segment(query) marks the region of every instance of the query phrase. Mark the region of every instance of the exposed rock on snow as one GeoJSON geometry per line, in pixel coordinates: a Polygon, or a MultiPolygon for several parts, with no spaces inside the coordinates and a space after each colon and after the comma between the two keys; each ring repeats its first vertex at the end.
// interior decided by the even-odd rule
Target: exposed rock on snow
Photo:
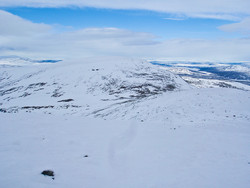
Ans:
{"type": "Polygon", "coordinates": [[[45,170],[40,174],[43,174],[45,176],[54,176],[54,172],[51,170],[45,170]]]}
{"type": "Polygon", "coordinates": [[[41,172],[42,175],[47,176],[48,176],[52,177],[53,181],[55,179],[54,176],[55,176],[54,171],[50,170],[43,170],[45,171],[41,172]]]}

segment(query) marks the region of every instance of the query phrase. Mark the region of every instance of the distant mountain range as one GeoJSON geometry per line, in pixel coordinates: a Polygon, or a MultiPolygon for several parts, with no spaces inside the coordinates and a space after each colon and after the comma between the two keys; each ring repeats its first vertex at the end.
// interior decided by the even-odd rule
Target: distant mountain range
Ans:
{"type": "Polygon", "coordinates": [[[13,65],[18,66],[29,65],[39,63],[56,63],[61,61],[63,60],[53,60],[49,59],[35,60],[28,58],[17,56],[0,56],[0,65],[13,65]]]}

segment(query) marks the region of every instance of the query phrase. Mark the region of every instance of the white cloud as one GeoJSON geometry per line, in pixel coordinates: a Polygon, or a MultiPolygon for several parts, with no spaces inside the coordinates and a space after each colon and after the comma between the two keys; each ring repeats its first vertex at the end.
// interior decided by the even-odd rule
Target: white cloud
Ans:
{"type": "Polygon", "coordinates": [[[53,32],[53,26],[33,23],[11,14],[4,11],[1,11],[0,13],[5,19],[0,19],[0,55],[17,55],[34,58],[56,58],[60,59],[69,58],[79,58],[93,56],[123,56],[147,58],[166,58],[184,60],[200,60],[227,61],[250,60],[250,56],[249,52],[250,46],[250,39],[213,40],[180,39],[160,41],[157,37],[149,33],[136,32],[114,28],[89,28],[68,32],[62,31],[57,33],[53,32]],[[6,20],[7,19],[9,24],[5,25],[6,20]]]}
{"type": "Polygon", "coordinates": [[[163,19],[167,20],[180,21],[182,21],[186,19],[187,18],[182,17],[184,18],[178,17],[168,17],[163,19]]]}
{"type": "Polygon", "coordinates": [[[235,16],[235,14],[231,14],[227,13],[228,14],[220,13],[192,13],[188,16],[195,18],[213,19],[225,20],[238,21],[242,20],[245,17],[242,17],[236,14],[235,16]]]}
{"type": "Polygon", "coordinates": [[[207,17],[219,19],[227,19],[231,20],[240,19],[242,15],[250,15],[250,0],[211,0],[207,1],[197,0],[14,0],[8,1],[4,0],[0,0],[0,6],[4,7],[13,6],[43,7],[67,7],[71,6],[84,7],[109,8],[116,9],[139,9],[146,10],[157,11],[175,14],[183,14],[187,16],[196,17],[207,17]]]}
{"type": "Polygon", "coordinates": [[[250,47],[250,38],[246,38],[244,39],[229,39],[207,40],[199,39],[201,40],[193,39],[181,39],[169,40],[165,41],[158,49],[162,50],[157,55],[161,56],[165,53],[166,57],[169,57],[175,59],[191,60],[195,60],[200,61],[198,60],[221,61],[238,61],[240,60],[245,61],[249,61],[250,59],[249,51],[250,47]]]}
{"type": "Polygon", "coordinates": [[[249,35],[250,33],[250,17],[243,19],[241,22],[237,23],[223,25],[218,28],[220,29],[227,32],[240,32],[240,33],[249,35]]]}
{"type": "Polygon", "coordinates": [[[19,35],[17,36],[24,35],[39,34],[43,33],[47,33],[51,28],[51,26],[43,24],[39,24],[33,23],[27,20],[25,20],[19,17],[9,13],[5,11],[0,10],[0,35],[19,35]]]}

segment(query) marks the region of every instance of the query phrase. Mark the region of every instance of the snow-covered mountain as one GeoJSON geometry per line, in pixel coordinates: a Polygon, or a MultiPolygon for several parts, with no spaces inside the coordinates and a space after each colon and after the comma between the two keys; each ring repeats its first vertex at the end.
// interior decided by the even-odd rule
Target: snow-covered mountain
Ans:
{"type": "Polygon", "coordinates": [[[189,89],[189,85],[178,76],[142,61],[122,59],[108,59],[102,58],[100,59],[90,60],[74,63],[60,63],[53,65],[42,65],[14,67],[2,67],[0,75],[1,79],[0,91],[2,111],[9,112],[40,110],[47,112],[54,111],[61,111],[64,113],[78,113],[86,115],[100,115],[112,109],[121,108],[124,106],[134,106],[136,103],[150,99],[163,94],[189,89]]]}
{"type": "MultiPolygon", "coordinates": [[[[180,63],[174,66],[154,64],[146,60],[112,57],[91,58],[72,61],[56,61],[50,60],[45,63],[38,63],[34,60],[15,57],[0,59],[0,121],[0,187],[58,187],[62,188],[73,187],[78,188],[85,187],[89,188],[110,187],[128,188],[151,187],[163,188],[170,187],[176,188],[189,187],[238,187],[243,188],[249,186],[250,160],[249,142],[250,126],[250,90],[247,80],[226,79],[226,76],[221,76],[204,65],[186,66],[180,63]],[[53,171],[52,177],[41,175],[49,170],[53,171]]],[[[248,70],[233,66],[229,69],[226,65],[216,67],[216,71],[241,72],[244,76],[248,70]]]]}
{"type": "MultiPolygon", "coordinates": [[[[241,83],[209,79],[195,78],[187,77],[187,74],[180,76],[176,74],[181,68],[172,67],[168,68],[161,66],[151,64],[146,61],[124,58],[104,58],[91,58],[80,61],[70,62],[62,62],[54,64],[43,64],[27,65],[33,60],[27,60],[27,63],[23,63],[23,58],[20,66],[5,66],[1,67],[0,76],[0,96],[1,112],[13,113],[22,111],[27,112],[39,112],[53,114],[75,114],[80,116],[101,117],[116,119],[151,119],[164,120],[173,117],[173,114],[185,118],[192,119],[188,114],[195,111],[199,112],[208,111],[213,119],[215,115],[222,114],[220,107],[224,104],[226,110],[228,103],[240,103],[231,99],[231,95],[242,95],[242,100],[245,101],[249,95],[248,91],[250,87],[241,83]],[[235,88],[235,90],[223,89],[196,89],[199,88],[211,88],[235,88]],[[203,105],[210,106],[210,109],[203,109],[203,105]],[[192,106],[192,112],[190,112],[190,106],[192,106]],[[217,102],[221,105],[216,107],[217,102]],[[221,100],[225,101],[223,104],[221,100]]],[[[244,117],[249,118],[245,113],[244,117]]],[[[231,116],[236,113],[232,112],[231,116]]]]}

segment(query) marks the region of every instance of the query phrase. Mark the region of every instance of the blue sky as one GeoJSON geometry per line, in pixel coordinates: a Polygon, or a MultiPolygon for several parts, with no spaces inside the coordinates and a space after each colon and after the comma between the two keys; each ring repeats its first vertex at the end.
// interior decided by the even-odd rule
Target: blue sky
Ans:
{"type": "Polygon", "coordinates": [[[141,58],[206,61],[250,61],[250,0],[211,0],[207,1],[189,0],[125,0],[52,0],[11,0],[13,1],[0,0],[0,55],[16,55],[34,58],[51,58],[62,59],[83,58],[93,56],[125,56],[141,58]]]}
{"type": "Polygon", "coordinates": [[[5,10],[9,12],[36,23],[54,24],[54,25],[58,24],[58,29],[70,30],[93,27],[103,28],[107,27],[111,27],[123,29],[127,29],[138,32],[147,32],[152,33],[159,37],[164,39],[175,38],[198,38],[215,39],[224,37],[225,38],[232,38],[241,36],[240,33],[230,33],[221,31],[218,27],[225,24],[235,23],[235,21],[219,19],[203,18],[199,18],[177,17],[170,14],[150,11],[146,10],[116,10],[112,9],[84,8],[38,8],[17,7],[13,8],[5,8],[5,10]]]}

